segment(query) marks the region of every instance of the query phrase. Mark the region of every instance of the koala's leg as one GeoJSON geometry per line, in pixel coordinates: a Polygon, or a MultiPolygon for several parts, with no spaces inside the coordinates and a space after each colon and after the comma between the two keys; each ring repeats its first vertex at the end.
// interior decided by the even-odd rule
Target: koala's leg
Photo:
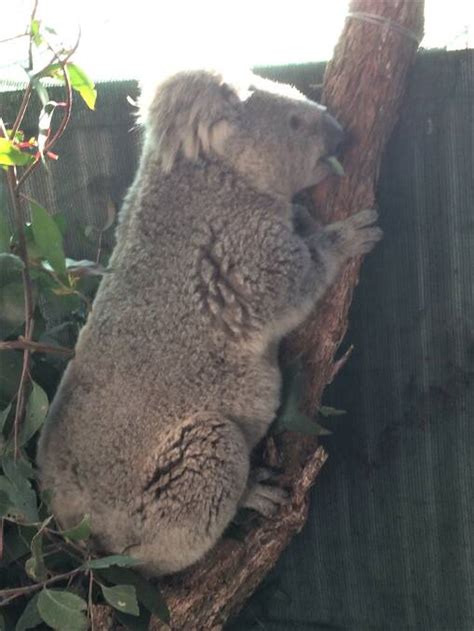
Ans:
{"type": "Polygon", "coordinates": [[[145,571],[153,575],[172,573],[186,568],[201,558],[217,541],[237,511],[237,506],[247,486],[249,467],[249,450],[241,430],[231,420],[208,415],[191,418],[172,427],[159,438],[159,447],[146,464],[146,475],[143,482],[141,500],[135,516],[139,521],[140,543],[129,550],[131,554],[143,560],[145,571]]]}
{"type": "Polygon", "coordinates": [[[377,221],[378,214],[374,209],[361,211],[342,221],[326,225],[316,233],[309,236],[304,239],[309,249],[316,268],[316,273],[310,281],[314,283],[316,291],[315,297],[317,300],[334,281],[343,264],[349,259],[370,252],[383,235],[382,230],[373,224],[377,221]]]}

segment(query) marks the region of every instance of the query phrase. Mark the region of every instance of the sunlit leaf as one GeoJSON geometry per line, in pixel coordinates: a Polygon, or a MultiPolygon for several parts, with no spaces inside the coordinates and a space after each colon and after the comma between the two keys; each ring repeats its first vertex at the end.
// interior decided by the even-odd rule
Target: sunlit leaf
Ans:
{"type": "Polygon", "coordinates": [[[106,601],[115,608],[121,612],[136,616],[139,616],[139,610],[135,588],[131,585],[117,585],[112,587],[108,587],[101,585],[102,592],[106,601]]]}
{"type": "Polygon", "coordinates": [[[93,110],[94,109],[97,96],[97,92],[94,83],[80,67],[72,63],[67,63],[67,69],[73,89],[79,92],[79,93],[88,107],[93,110]]]}
{"type": "Polygon", "coordinates": [[[57,631],[84,631],[87,627],[87,620],[84,612],[87,608],[86,602],[77,595],[65,590],[50,589],[44,588],[39,595],[37,605],[38,611],[43,621],[47,623],[51,628],[57,631]]]}
{"type": "Polygon", "coordinates": [[[31,21],[30,28],[30,32],[33,43],[37,46],[41,45],[43,41],[43,39],[40,33],[40,27],[41,23],[39,19],[34,19],[31,21]]]}
{"type": "Polygon", "coordinates": [[[32,210],[32,229],[35,241],[43,258],[47,260],[58,274],[62,275],[66,275],[66,265],[61,232],[53,219],[44,208],[35,202],[30,202],[32,210]]]}
{"type": "Polygon", "coordinates": [[[30,164],[34,161],[34,157],[28,154],[23,152],[15,146],[15,145],[11,140],[2,137],[0,140],[0,165],[7,166],[24,166],[30,164]]]}

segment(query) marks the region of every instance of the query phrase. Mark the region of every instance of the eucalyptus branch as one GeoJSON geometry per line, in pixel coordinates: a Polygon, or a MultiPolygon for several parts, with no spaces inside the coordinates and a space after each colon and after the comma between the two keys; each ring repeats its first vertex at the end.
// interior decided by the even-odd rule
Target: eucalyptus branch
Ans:
{"type": "Polygon", "coordinates": [[[33,67],[33,40],[31,32],[31,25],[35,18],[38,6],[38,0],[33,0],[33,7],[32,12],[30,18],[30,29],[29,36],[30,34],[28,52],[29,70],[32,71],[33,67]]]}
{"type": "MultiPolygon", "coordinates": [[[[67,63],[71,57],[76,51],[80,42],[81,34],[80,30],[75,44],[68,52],[65,58],[61,59],[60,53],[56,52],[50,44],[46,42],[48,47],[53,54],[53,59],[48,65],[35,75],[35,78],[40,78],[45,71],[52,63],[57,62],[61,68],[66,89],[66,99],[64,108],[65,112],[60,124],[58,128],[50,140],[47,141],[44,149],[44,153],[51,150],[64,132],[69,122],[71,116],[73,96],[72,95],[72,88],[67,68],[67,63]]],[[[38,156],[32,164],[27,168],[18,181],[17,186],[17,190],[21,187],[25,181],[37,167],[42,159],[38,156]]],[[[27,88],[32,89],[33,84],[32,80],[27,88]]]]}

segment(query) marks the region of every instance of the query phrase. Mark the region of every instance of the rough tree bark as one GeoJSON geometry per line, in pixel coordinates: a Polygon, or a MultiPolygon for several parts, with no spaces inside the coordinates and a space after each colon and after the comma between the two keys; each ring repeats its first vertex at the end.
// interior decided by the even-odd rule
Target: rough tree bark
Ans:
{"type": "MultiPolygon", "coordinates": [[[[346,174],[342,179],[328,180],[316,188],[314,195],[319,219],[325,222],[341,219],[361,209],[374,206],[375,190],[382,154],[396,121],[405,86],[407,72],[413,61],[423,27],[423,0],[353,0],[333,59],[328,65],[324,81],[323,100],[349,133],[350,139],[342,160],[346,174]]],[[[286,433],[277,443],[270,438],[266,452],[280,459],[285,471],[284,482],[292,491],[292,503],[283,510],[275,521],[264,520],[250,532],[242,543],[225,538],[204,561],[183,575],[165,580],[162,587],[171,611],[173,629],[191,631],[221,629],[226,620],[238,610],[273,566],[293,536],[301,530],[307,517],[309,491],[326,458],[315,438],[286,433]]],[[[325,387],[331,381],[344,361],[334,362],[335,354],[347,328],[349,307],[358,276],[361,260],[355,260],[348,264],[336,285],[328,293],[324,301],[306,323],[285,342],[284,355],[290,359],[299,356],[303,359],[307,381],[304,406],[313,416],[317,410],[325,387]]],[[[166,628],[156,619],[150,627],[155,631],[166,628]]]]}

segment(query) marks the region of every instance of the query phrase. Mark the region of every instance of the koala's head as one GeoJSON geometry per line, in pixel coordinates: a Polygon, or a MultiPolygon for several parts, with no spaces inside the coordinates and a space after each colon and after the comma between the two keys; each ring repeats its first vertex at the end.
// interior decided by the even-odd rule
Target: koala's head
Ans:
{"type": "Polygon", "coordinates": [[[170,171],[179,156],[194,162],[200,157],[213,157],[222,160],[264,192],[292,197],[295,193],[320,181],[331,171],[329,157],[333,155],[343,136],[342,127],[326,112],[325,108],[307,99],[291,86],[268,81],[247,72],[244,81],[236,82],[225,81],[221,74],[203,71],[177,73],[157,87],[148,105],[142,106],[142,117],[147,129],[147,149],[157,155],[164,171],[170,171]]]}

